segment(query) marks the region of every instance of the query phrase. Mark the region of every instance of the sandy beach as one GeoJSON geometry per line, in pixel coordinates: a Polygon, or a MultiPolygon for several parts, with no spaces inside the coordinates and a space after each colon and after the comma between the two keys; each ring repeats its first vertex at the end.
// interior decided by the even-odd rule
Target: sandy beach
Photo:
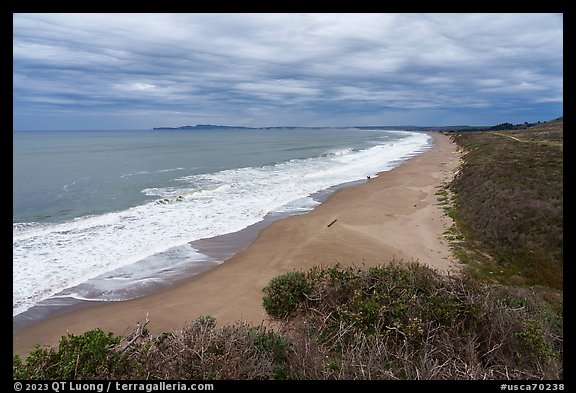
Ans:
{"type": "Polygon", "coordinates": [[[433,149],[412,158],[393,170],[384,172],[362,184],[338,190],[311,212],[278,220],[262,230],[252,244],[222,264],[162,291],[129,301],[99,304],[81,308],[46,319],[14,331],[13,336],[14,354],[24,355],[34,348],[34,344],[53,345],[68,332],[78,334],[97,327],[120,335],[130,331],[148,315],[150,320],[148,327],[154,333],[178,329],[187,321],[206,315],[214,316],[219,324],[230,324],[240,320],[256,325],[266,321],[266,315],[262,307],[262,290],[273,277],[294,270],[305,270],[315,265],[373,266],[395,260],[409,261],[416,260],[445,273],[458,271],[458,264],[453,257],[442,233],[452,224],[437,204],[437,187],[451,179],[461,160],[456,146],[446,135],[431,133],[435,140],[433,149]]]}

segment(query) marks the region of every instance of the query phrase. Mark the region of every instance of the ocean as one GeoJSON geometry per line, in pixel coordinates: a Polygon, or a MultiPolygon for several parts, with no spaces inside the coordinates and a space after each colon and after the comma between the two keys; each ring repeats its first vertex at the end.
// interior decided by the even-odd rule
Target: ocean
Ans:
{"type": "Polygon", "coordinates": [[[77,301],[118,301],[137,297],[223,262],[197,247],[199,241],[237,232],[270,218],[309,212],[333,189],[358,182],[399,165],[405,160],[431,147],[432,139],[426,133],[380,130],[290,128],[292,129],[234,130],[48,131],[13,131],[13,316],[42,315],[42,306],[65,306],[77,301]]]}

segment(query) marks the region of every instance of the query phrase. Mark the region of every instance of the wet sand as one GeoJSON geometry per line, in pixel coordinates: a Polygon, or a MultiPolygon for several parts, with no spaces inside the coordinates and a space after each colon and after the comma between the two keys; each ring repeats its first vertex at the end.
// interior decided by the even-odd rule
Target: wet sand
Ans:
{"type": "Polygon", "coordinates": [[[437,204],[438,186],[452,178],[460,162],[460,157],[456,146],[444,135],[432,132],[435,142],[433,149],[415,156],[391,171],[384,172],[362,184],[338,190],[311,212],[277,220],[264,228],[250,246],[238,252],[224,263],[173,286],[150,295],[127,301],[95,304],[51,317],[13,331],[13,353],[22,355],[32,350],[35,344],[54,345],[67,332],[78,334],[97,327],[120,335],[133,330],[137,322],[142,322],[148,314],[150,321],[148,327],[153,334],[181,328],[185,322],[206,314],[215,317],[219,324],[231,324],[240,320],[255,324],[266,323],[266,315],[262,307],[262,290],[274,276],[294,270],[305,270],[315,265],[331,266],[337,263],[343,266],[374,266],[394,260],[410,261],[416,260],[444,273],[456,273],[459,268],[442,233],[452,224],[437,204]]]}

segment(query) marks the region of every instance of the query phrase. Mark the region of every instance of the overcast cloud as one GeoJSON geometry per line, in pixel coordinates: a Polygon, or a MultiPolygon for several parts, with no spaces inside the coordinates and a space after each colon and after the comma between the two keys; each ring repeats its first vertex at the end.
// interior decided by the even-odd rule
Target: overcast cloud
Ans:
{"type": "Polygon", "coordinates": [[[15,14],[13,18],[13,111],[14,129],[136,129],[189,124],[221,124],[251,126],[306,126],[495,124],[507,121],[515,123],[550,120],[563,115],[563,16],[559,14],[529,14],[15,14]]]}

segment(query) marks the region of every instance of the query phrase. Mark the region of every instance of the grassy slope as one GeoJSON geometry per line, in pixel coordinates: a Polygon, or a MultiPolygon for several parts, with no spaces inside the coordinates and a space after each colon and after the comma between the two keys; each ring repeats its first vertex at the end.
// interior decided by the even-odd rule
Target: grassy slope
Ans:
{"type": "Polygon", "coordinates": [[[563,123],[560,119],[523,130],[490,132],[466,132],[454,134],[453,139],[465,150],[464,163],[460,172],[450,186],[454,208],[450,211],[457,224],[457,228],[466,240],[455,244],[459,256],[468,266],[468,271],[478,277],[507,284],[528,285],[540,285],[561,290],[563,284],[563,123]]]}

